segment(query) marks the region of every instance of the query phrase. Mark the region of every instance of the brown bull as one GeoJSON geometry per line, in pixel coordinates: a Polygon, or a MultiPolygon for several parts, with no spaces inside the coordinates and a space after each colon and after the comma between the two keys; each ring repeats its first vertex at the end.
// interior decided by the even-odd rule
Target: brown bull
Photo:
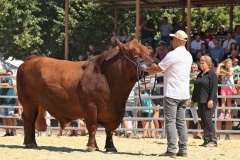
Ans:
{"type": "MultiPolygon", "coordinates": [[[[35,128],[39,131],[45,131],[47,126],[44,117],[46,110],[60,122],[62,130],[64,128],[64,124],[79,118],[84,118],[89,132],[89,139],[87,145],[89,151],[99,150],[95,138],[96,131],[99,123],[106,129],[106,143],[105,145],[106,151],[117,151],[113,143],[112,136],[114,131],[122,121],[125,111],[126,102],[131,91],[137,80],[137,75],[136,66],[129,59],[135,61],[141,58],[149,56],[150,52],[147,48],[143,46],[136,40],[132,40],[130,43],[123,44],[116,39],[116,48],[105,52],[86,61],[80,62],[73,62],[37,56],[30,56],[19,68],[17,74],[17,84],[18,96],[23,108],[23,112],[22,116],[24,124],[24,143],[27,148],[33,148],[37,147],[35,136],[35,128]],[[129,58],[124,57],[124,55],[129,58]]],[[[143,63],[151,63],[152,59],[148,59],[143,63]]]]}

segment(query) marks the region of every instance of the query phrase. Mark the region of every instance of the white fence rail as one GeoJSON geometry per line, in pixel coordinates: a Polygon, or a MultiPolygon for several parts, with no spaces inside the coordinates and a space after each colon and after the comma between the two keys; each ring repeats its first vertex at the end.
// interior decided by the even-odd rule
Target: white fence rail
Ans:
{"type": "MultiPolygon", "coordinates": [[[[137,134],[137,132],[146,130],[153,131],[160,131],[165,132],[165,128],[146,129],[142,128],[138,128],[137,122],[139,121],[148,120],[159,120],[164,121],[164,118],[154,118],[148,117],[150,118],[144,117],[137,117],[137,112],[146,109],[163,109],[163,107],[142,107],[136,106],[136,103],[135,104],[135,106],[126,106],[126,111],[132,111],[133,113],[133,117],[124,117],[123,120],[126,121],[133,121],[134,123],[133,128],[122,128],[121,126],[116,130],[121,131],[134,131],[135,137],[137,134]]],[[[223,107],[218,106],[215,112],[215,115],[213,119],[216,129],[217,133],[221,132],[222,133],[240,133],[240,130],[217,130],[217,121],[225,121],[240,122],[240,118],[223,119],[219,119],[217,118],[218,114],[218,110],[222,108],[223,107]]],[[[78,127],[65,127],[65,129],[70,130],[84,130],[87,128],[85,127],[80,127],[79,120],[78,122],[78,127]]],[[[142,96],[141,99],[157,99],[162,98],[165,96],[159,95],[155,96],[142,96]]],[[[229,98],[240,99],[239,95],[226,96],[218,95],[218,98],[225,98],[223,97],[229,98]]],[[[0,125],[0,128],[12,128],[23,129],[23,126],[8,126],[0,125]]],[[[0,109],[5,108],[22,108],[22,106],[17,106],[13,105],[13,106],[0,105],[0,109]]],[[[21,119],[21,116],[8,116],[0,115],[0,118],[14,118],[21,119]]],[[[201,132],[204,130],[200,129],[188,129],[188,132],[201,132]]],[[[137,101],[140,97],[136,95],[137,96],[129,96],[129,99],[132,100],[137,101]]],[[[224,107],[225,109],[240,110],[240,107],[224,107]]],[[[17,96],[8,96],[0,95],[0,98],[17,98],[17,96]]],[[[153,88],[153,84],[148,84],[146,88],[150,90],[153,88]]],[[[51,129],[60,129],[60,127],[55,127],[49,126],[46,128],[51,129]]],[[[159,88],[163,87],[163,84],[156,84],[155,87],[159,88]]],[[[138,85],[136,85],[133,89],[133,91],[138,90],[138,85]]],[[[55,118],[51,116],[47,116],[46,119],[53,119],[55,118]]],[[[106,130],[102,127],[99,127],[98,130],[106,130]]],[[[185,119],[191,121],[194,119],[192,118],[187,118],[185,119]]],[[[11,87],[0,87],[1,88],[13,88],[11,87]]],[[[8,77],[10,76],[0,76],[0,78],[3,77],[8,77]]],[[[230,85],[228,86],[237,86],[234,84],[230,85]]],[[[145,87],[145,84],[140,86],[145,87]]],[[[187,107],[188,110],[191,107],[187,107]]],[[[224,85],[219,85],[219,87],[224,85]]],[[[41,132],[40,134],[37,135],[41,135],[41,132]]]]}

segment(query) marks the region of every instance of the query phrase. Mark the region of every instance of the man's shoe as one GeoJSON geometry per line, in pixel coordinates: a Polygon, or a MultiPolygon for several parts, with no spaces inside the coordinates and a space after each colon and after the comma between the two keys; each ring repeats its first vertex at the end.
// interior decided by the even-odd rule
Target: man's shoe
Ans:
{"type": "Polygon", "coordinates": [[[205,146],[206,147],[217,147],[217,142],[213,141],[208,142],[205,146]]]}
{"type": "Polygon", "coordinates": [[[171,152],[168,152],[168,151],[164,153],[159,155],[160,156],[167,156],[172,158],[176,158],[176,154],[171,152]]]}
{"type": "Polygon", "coordinates": [[[201,146],[205,147],[208,143],[205,141],[203,142],[205,143],[198,145],[201,146]]]}
{"type": "Polygon", "coordinates": [[[175,155],[182,157],[187,157],[187,153],[183,153],[179,152],[175,155]]]}

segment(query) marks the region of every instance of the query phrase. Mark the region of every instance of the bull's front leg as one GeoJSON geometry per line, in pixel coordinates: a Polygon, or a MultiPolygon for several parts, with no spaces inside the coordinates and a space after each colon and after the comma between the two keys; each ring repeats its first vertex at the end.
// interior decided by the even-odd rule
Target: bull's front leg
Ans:
{"type": "Polygon", "coordinates": [[[88,128],[89,132],[89,137],[87,147],[87,151],[90,152],[95,151],[99,151],[99,149],[96,142],[96,138],[95,137],[96,131],[90,131],[88,128]]]}
{"type": "Polygon", "coordinates": [[[94,151],[99,151],[99,149],[97,145],[95,136],[97,129],[97,122],[92,119],[91,120],[85,119],[87,130],[88,128],[89,137],[87,145],[87,151],[91,152],[94,151]]]}
{"type": "Polygon", "coordinates": [[[105,146],[106,152],[117,152],[117,150],[114,145],[112,137],[113,137],[113,132],[115,131],[110,131],[106,129],[106,136],[107,134],[106,138],[106,142],[105,146]]]}

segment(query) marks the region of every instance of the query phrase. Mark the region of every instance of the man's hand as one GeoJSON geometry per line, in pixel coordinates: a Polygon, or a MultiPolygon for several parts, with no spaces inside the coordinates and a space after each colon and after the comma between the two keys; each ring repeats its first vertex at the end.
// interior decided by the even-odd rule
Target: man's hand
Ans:
{"type": "Polygon", "coordinates": [[[139,64],[139,69],[143,71],[146,71],[147,67],[145,64],[141,64],[140,66],[139,64]]]}
{"type": "Polygon", "coordinates": [[[208,108],[211,109],[213,106],[213,100],[209,100],[207,106],[208,104],[208,108]]]}
{"type": "Polygon", "coordinates": [[[194,101],[192,99],[190,102],[190,107],[194,107],[194,101]]]}

